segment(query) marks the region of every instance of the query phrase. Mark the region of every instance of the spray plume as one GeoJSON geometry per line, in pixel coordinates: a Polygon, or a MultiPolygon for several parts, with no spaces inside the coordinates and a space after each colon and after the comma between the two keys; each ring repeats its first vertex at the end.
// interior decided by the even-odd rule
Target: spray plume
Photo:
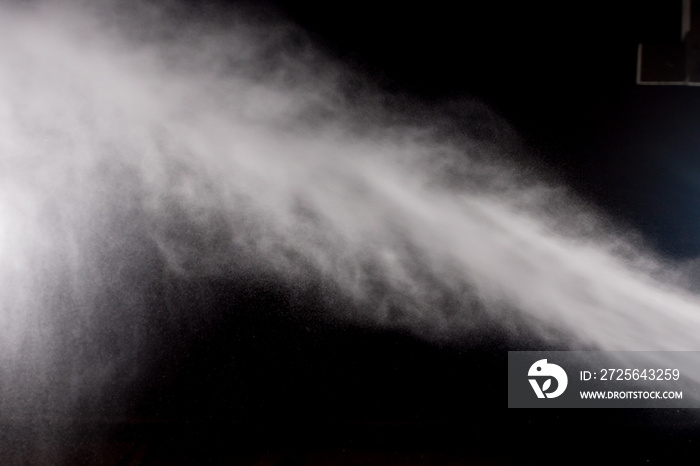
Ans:
{"type": "MultiPolygon", "coordinates": [[[[404,328],[428,338],[471,338],[495,327],[517,334],[522,323],[542,340],[573,348],[686,350],[699,349],[700,299],[681,284],[677,267],[643,250],[638,242],[558,186],[543,182],[508,157],[518,139],[481,104],[465,102],[466,116],[455,122],[397,98],[394,108],[355,73],[314,50],[296,29],[277,20],[254,20],[239,10],[222,17],[185,18],[186,7],[123,6],[27,3],[0,7],[0,346],[0,416],[6,420],[59,418],[117,403],[146,364],[157,284],[165,278],[246,280],[262,274],[301,291],[319,282],[333,295],[351,304],[341,317],[378,325],[404,328]]],[[[196,309],[182,309],[164,318],[174,321],[188,320],[196,309]]]]}

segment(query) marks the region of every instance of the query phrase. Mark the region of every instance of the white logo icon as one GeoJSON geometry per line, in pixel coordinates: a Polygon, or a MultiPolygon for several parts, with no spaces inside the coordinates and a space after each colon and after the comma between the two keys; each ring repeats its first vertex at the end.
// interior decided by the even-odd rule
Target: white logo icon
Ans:
{"type": "Polygon", "coordinates": [[[547,359],[543,359],[535,362],[530,368],[528,372],[528,377],[537,377],[541,378],[548,377],[540,387],[537,378],[529,378],[529,381],[535,392],[538,398],[555,398],[561,395],[566,389],[568,382],[568,378],[566,372],[559,366],[555,364],[547,363],[547,359]],[[557,381],[556,391],[546,392],[551,387],[552,377],[557,381]]]}

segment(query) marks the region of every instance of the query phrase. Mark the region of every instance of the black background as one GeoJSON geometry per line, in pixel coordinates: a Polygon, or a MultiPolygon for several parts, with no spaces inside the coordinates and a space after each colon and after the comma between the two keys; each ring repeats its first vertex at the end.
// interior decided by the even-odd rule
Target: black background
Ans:
{"type": "MultiPolygon", "coordinates": [[[[244,284],[223,281],[186,285],[211,294],[223,318],[183,342],[174,335],[153,369],[153,379],[134,396],[131,421],[113,430],[114,437],[148,442],[163,454],[213,461],[231,450],[281,453],[280,464],[302,464],[308,451],[362,451],[390,455],[395,464],[414,464],[439,453],[461,464],[550,464],[597,463],[676,464],[697,451],[697,414],[690,410],[507,410],[507,350],[512,349],[546,349],[536,340],[521,341],[497,333],[479,341],[429,342],[407,333],[333,321],[312,294],[292,297],[284,286],[261,278],[244,284]],[[554,449],[562,449],[565,459],[553,457],[554,449]]],[[[594,205],[642,233],[653,249],[675,258],[693,258],[700,250],[700,234],[696,212],[700,193],[700,159],[695,128],[700,118],[700,90],[693,88],[640,87],[635,84],[637,43],[673,41],[680,35],[680,2],[592,1],[582,2],[507,1],[390,3],[385,1],[321,2],[281,1],[247,8],[286,16],[305,30],[331,55],[359,69],[389,92],[398,92],[434,105],[480,98],[508,121],[522,137],[523,150],[515,154],[525,163],[544,167],[594,205]]]]}

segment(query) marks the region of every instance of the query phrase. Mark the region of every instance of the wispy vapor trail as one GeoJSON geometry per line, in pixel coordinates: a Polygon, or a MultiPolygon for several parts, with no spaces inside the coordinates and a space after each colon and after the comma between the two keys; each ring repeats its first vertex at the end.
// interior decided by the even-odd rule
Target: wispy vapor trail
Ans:
{"type": "Polygon", "coordinates": [[[382,97],[348,70],[313,51],[310,45],[286,45],[302,36],[292,28],[271,22],[251,26],[242,12],[216,25],[146,9],[124,13],[104,6],[77,11],[68,4],[59,9],[35,5],[0,8],[0,275],[0,415],[6,419],[68,416],[82,411],[99,412],[132,388],[146,363],[158,282],[165,276],[244,279],[264,273],[294,288],[318,281],[354,306],[346,317],[405,328],[431,338],[464,338],[497,326],[517,334],[520,324],[559,344],[617,349],[699,349],[700,299],[672,280],[676,269],[639,249],[621,232],[560,189],[519,173],[519,166],[504,159],[514,140],[472,136],[491,114],[458,121],[464,131],[447,130],[447,121],[421,121],[381,106],[382,97]]]}

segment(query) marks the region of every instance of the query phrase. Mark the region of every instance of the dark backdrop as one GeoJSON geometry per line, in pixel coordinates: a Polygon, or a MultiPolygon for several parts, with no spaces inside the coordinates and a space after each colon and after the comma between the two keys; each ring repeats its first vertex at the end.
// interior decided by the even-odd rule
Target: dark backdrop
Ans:
{"type": "MultiPolygon", "coordinates": [[[[538,341],[519,341],[497,334],[477,342],[438,343],[425,341],[403,332],[374,329],[322,317],[325,309],[312,296],[291,300],[283,287],[263,280],[242,285],[223,282],[203,284],[225,316],[212,330],[169,348],[154,373],[160,377],[134,399],[134,422],[113,435],[146,440],[172,451],[198,450],[201,459],[231,448],[289,452],[358,450],[408,455],[405,464],[435,452],[452,455],[462,464],[553,464],[631,462],[642,464],[668,464],[697,449],[695,412],[624,410],[611,411],[507,410],[506,393],[507,349],[544,348],[538,341]],[[559,446],[569,455],[564,462],[550,455],[559,446]]],[[[592,1],[582,2],[505,1],[392,3],[384,1],[320,2],[282,0],[259,7],[282,13],[307,30],[326,51],[366,73],[388,92],[402,93],[435,105],[478,98],[504,117],[522,137],[524,149],[516,154],[523,162],[545,167],[580,195],[620,221],[640,231],[653,248],[675,258],[694,257],[700,250],[700,223],[696,214],[700,197],[700,135],[695,130],[700,118],[700,88],[637,87],[635,83],[636,43],[674,41],[680,34],[680,2],[592,1]]]]}

